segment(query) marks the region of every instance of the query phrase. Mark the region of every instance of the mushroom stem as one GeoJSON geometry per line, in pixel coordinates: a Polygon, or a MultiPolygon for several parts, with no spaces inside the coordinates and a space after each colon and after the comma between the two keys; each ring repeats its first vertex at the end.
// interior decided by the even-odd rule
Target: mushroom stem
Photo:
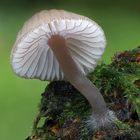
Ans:
{"type": "Polygon", "coordinates": [[[66,80],[67,80],[78,90],[79,90],[82,95],[86,97],[86,98],[89,102],[91,104],[92,110],[94,114],[103,115],[107,110],[106,104],[100,92],[99,91],[85,75],[81,72],[72,58],[67,46],[64,38],[58,35],[54,35],[49,39],[48,43],[51,48],[53,51],[64,73],[66,80]]]}

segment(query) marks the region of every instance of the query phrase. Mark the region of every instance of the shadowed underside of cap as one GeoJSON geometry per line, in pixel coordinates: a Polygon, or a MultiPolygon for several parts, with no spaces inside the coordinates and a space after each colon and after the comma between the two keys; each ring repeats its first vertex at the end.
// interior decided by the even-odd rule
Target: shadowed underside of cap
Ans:
{"type": "Polygon", "coordinates": [[[48,11],[43,11],[35,15],[25,23],[22,29],[19,33],[15,44],[11,54],[11,61],[13,69],[17,75],[27,78],[32,78],[44,80],[64,80],[64,75],[55,56],[52,51],[48,44],[48,41],[51,35],[59,35],[64,37],[66,41],[67,47],[68,47],[72,57],[81,71],[86,75],[89,72],[95,68],[103,53],[105,48],[106,42],[103,31],[98,24],[91,20],[83,16],[61,10],[52,10],[48,11]]]}

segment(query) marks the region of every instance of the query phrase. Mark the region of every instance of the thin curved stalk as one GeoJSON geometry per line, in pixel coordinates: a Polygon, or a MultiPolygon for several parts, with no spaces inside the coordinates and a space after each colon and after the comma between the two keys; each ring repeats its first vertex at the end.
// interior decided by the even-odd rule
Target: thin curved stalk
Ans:
{"type": "Polygon", "coordinates": [[[92,110],[94,114],[103,115],[107,110],[106,104],[101,94],[97,88],[93,85],[89,79],[84,75],[82,73],[79,69],[74,61],[71,56],[67,46],[66,47],[65,39],[62,37],[57,35],[53,35],[49,40],[49,45],[53,51],[64,73],[66,79],[78,90],[79,90],[82,95],[86,97],[86,98],[89,102],[91,104],[92,110]]]}

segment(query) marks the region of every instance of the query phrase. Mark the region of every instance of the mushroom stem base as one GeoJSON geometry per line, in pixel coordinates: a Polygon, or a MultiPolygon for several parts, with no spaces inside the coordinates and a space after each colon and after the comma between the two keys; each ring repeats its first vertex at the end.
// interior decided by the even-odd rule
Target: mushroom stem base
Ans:
{"type": "Polygon", "coordinates": [[[107,130],[114,127],[114,128],[116,127],[115,124],[115,120],[117,120],[117,117],[116,117],[114,112],[109,110],[103,114],[102,113],[102,117],[101,115],[92,114],[88,120],[87,123],[87,127],[92,130],[94,131],[101,130],[107,130]]]}

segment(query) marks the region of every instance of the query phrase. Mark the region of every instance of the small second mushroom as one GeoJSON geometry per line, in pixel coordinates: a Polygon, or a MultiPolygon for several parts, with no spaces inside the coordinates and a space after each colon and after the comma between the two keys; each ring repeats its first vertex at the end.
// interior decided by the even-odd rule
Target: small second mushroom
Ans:
{"type": "Polygon", "coordinates": [[[55,80],[67,80],[88,100],[92,108],[92,114],[90,120],[88,121],[90,126],[94,129],[110,126],[115,118],[115,116],[112,111],[108,110],[105,102],[100,92],[91,82],[86,76],[89,72],[94,70],[104,51],[106,45],[106,41],[103,30],[101,28],[98,24],[86,17],[69,12],[62,10],[45,10],[36,14],[30,19],[25,23],[23,27],[19,33],[11,54],[11,61],[14,72],[19,76],[26,78],[35,79],[54,81],[55,80]]]}

